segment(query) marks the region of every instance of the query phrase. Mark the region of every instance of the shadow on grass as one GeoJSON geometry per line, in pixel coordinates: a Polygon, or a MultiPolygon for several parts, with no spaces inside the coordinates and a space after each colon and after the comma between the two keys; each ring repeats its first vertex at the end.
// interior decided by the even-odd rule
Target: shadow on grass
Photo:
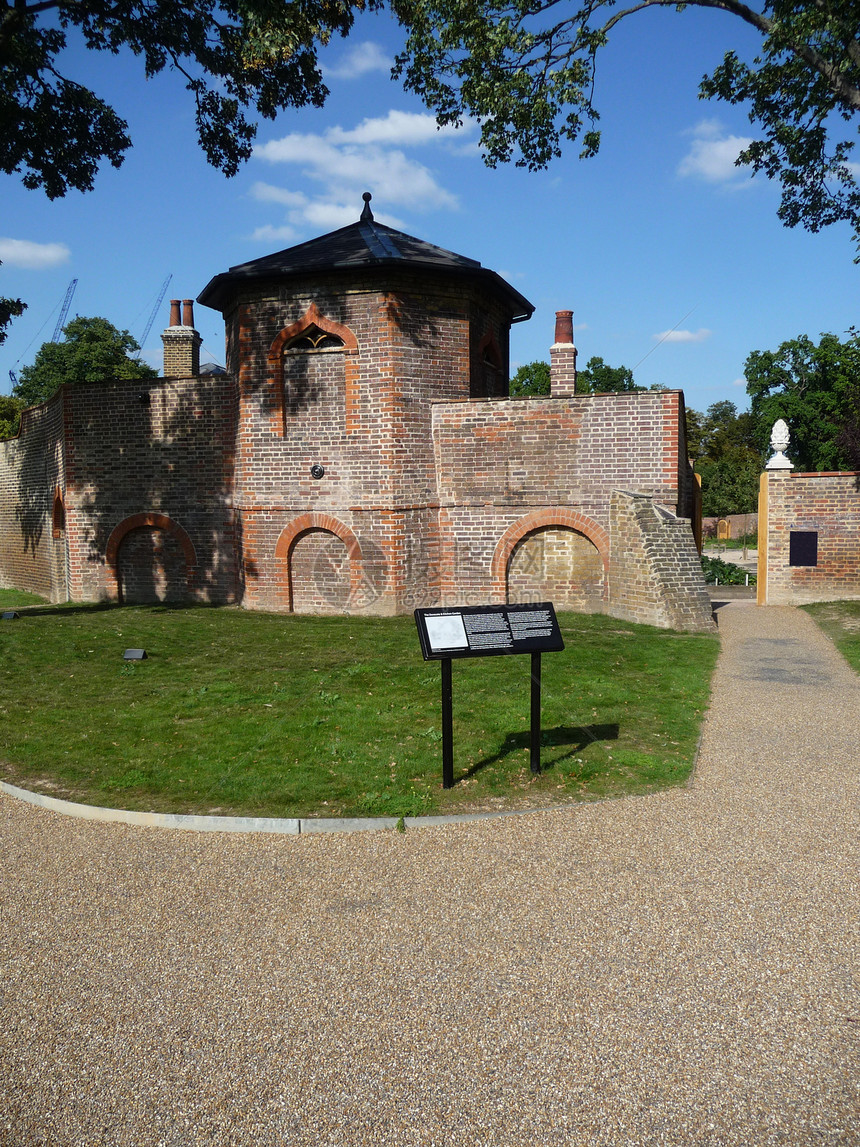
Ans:
{"type": "MultiPolygon", "coordinates": [[[[619,739],[619,724],[613,724],[581,726],[559,726],[541,731],[541,748],[568,746],[568,751],[558,756],[551,762],[542,766],[544,771],[549,771],[559,763],[584,750],[589,744],[619,739]]],[[[508,734],[496,754],[476,762],[461,774],[455,782],[467,779],[485,768],[502,760],[511,754],[525,750],[529,751],[531,743],[530,730],[525,730],[508,734]]]]}
{"type": "Polygon", "coordinates": [[[131,612],[142,613],[146,612],[157,613],[209,610],[227,610],[232,608],[219,603],[201,602],[157,602],[122,604],[111,601],[88,603],[64,603],[9,607],[25,611],[28,616],[65,616],[77,614],[94,614],[106,612],[131,612]]]}

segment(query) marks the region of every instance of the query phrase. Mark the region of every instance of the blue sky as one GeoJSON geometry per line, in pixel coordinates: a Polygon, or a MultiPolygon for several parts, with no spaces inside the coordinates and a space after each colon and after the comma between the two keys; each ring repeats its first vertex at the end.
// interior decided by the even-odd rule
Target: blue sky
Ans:
{"type": "MultiPolygon", "coordinates": [[[[689,405],[701,410],[722,398],[746,406],[742,367],[748,354],[801,334],[845,333],[856,320],[857,268],[849,229],[843,224],[816,235],[783,228],[776,217],[778,190],[765,179],[751,179],[732,165],[739,147],[753,133],[743,109],[697,99],[698,80],[732,47],[751,57],[756,38],[726,13],[646,11],[622,24],[601,61],[596,88],[604,142],[596,159],[579,161],[574,147],[542,173],[482,164],[475,125],[439,133],[423,105],[388,77],[389,63],[400,42],[398,29],[386,15],[361,17],[349,39],[333,41],[323,56],[331,97],[324,108],[288,112],[260,126],[254,158],[230,181],[208,167],[195,141],[192,100],[175,74],[144,81],[139,61],[69,49],[67,73],[91,86],[128,120],[134,147],[120,170],[104,167],[93,191],[52,202],[10,176],[0,176],[0,294],[22,297],[30,306],[0,349],[0,394],[12,389],[8,372],[26,366],[52,332],[69,282],[79,280],[69,315],[102,315],[140,340],[165,277],[173,279],[144,346],[144,356],[159,368],[169,297],[195,298],[212,276],[234,265],[293,245],[358,219],[362,191],[371,190],[377,219],[481,262],[504,276],[537,307],[533,318],[512,331],[513,365],[547,357],[557,309],[573,309],[581,366],[593,355],[632,368],[637,382],[683,388],[689,405]]],[[[194,318],[204,341],[203,360],[225,361],[221,316],[197,304],[194,318]]]]}

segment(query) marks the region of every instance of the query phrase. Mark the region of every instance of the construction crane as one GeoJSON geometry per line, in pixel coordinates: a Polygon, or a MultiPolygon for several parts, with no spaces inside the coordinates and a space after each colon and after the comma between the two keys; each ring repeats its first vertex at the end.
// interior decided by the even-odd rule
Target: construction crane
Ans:
{"type": "Polygon", "coordinates": [[[64,325],[78,281],[77,279],[73,279],[69,284],[52,337],[51,341],[57,344],[64,325]]]}
{"type": "Polygon", "coordinates": [[[145,343],[173,276],[171,272],[165,279],[162,285],[156,302],[152,310],[140,341],[139,348],[135,360],[139,360],[141,354],[145,343]]]}

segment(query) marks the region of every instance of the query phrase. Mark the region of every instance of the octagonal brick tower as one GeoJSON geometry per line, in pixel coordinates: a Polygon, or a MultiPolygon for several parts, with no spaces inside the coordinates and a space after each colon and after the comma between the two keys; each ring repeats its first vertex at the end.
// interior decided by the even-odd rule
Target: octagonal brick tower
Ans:
{"type": "Polygon", "coordinates": [[[377,223],[366,192],[360,220],[348,227],[217,275],[199,296],[199,302],[223,313],[227,335],[228,370],[238,381],[238,431],[234,501],[244,601],[247,607],[282,611],[399,613],[439,601],[439,509],[431,430],[431,402],[507,396],[510,325],[531,317],[533,306],[498,275],[477,262],[377,223]]]}

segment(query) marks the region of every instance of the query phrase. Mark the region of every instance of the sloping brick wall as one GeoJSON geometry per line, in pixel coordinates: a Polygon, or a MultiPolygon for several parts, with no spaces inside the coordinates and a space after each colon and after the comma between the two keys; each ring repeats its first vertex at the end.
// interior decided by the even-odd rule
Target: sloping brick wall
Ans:
{"type": "Polygon", "coordinates": [[[818,601],[860,598],[860,472],[793,473],[789,471],[767,471],[762,476],[759,509],[759,554],[758,599],[760,604],[795,604],[818,601]],[[790,565],[791,535],[793,531],[817,533],[817,566],[790,565]]]}
{"type": "Polygon", "coordinates": [[[610,517],[611,557],[607,612],[619,618],[679,630],[711,630],[715,628],[711,604],[706,590],[699,556],[688,520],[679,518],[650,498],[639,494],[616,490],[611,494],[610,517]]]}

